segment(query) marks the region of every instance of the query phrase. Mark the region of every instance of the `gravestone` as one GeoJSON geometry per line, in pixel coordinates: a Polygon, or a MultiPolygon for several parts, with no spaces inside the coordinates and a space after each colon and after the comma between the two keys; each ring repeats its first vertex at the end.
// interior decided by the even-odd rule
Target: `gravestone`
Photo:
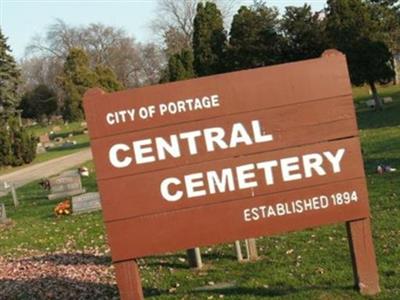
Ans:
{"type": "Polygon", "coordinates": [[[7,217],[4,203],[1,203],[0,206],[0,224],[4,224],[9,222],[9,218],[8,220],[7,217]]]}
{"type": "Polygon", "coordinates": [[[2,182],[0,185],[0,193],[2,193],[5,195],[7,195],[11,191],[13,202],[16,209],[19,205],[19,202],[17,196],[15,188],[15,185],[12,183],[6,182],[2,182]]]}
{"type": "Polygon", "coordinates": [[[64,175],[49,179],[51,191],[51,194],[47,196],[49,200],[59,199],[64,197],[73,196],[85,193],[86,190],[82,187],[81,179],[79,174],[75,175],[70,175],[66,176],[64,175]]]}
{"type": "Polygon", "coordinates": [[[45,145],[44,147],[42,143],[38,143],[36,149],[36,154],[41,154],[46,152],[46,150],[45,145]]]}
{"type": "Polygon", "coordinates": [[[60,144],[63,143],[64,139],[61,137],[56,137],[54,140],[54,141],[56,144],[60,144]]]}
{"type": "Polygon", "coordinates": [[[100,196],[98,192],[89,192],[91,193],[87,193],[80,195],[72,197],[72,209],[74,214],[78,214],[91,212],[101,210],[101,201],[100,196]]]}
{"type": "Polygon", "coordinates": [[[44,134],[40,136],[39,137],[39,142],[43,144],[49,143],[50,141],[49,135],[47,133],[45,134],[44,134]]]}
{"type": "Polygon", "coordinates": [[[79,170],[77,169],[72,169],[74,170],[70,170],[64,171],[58,175],[62,177],[75,176],[79,175],[79,170]]]}
{"type": "Polygon", "coordinates": [[[0,192],[7,193],[10,191],[11,187],[11,186],[8,182],[4,181],[5,182],[1,182],[0,185],[0,192]]]}
{"type": "Polygon", "coordinates": [[[366,106],[370,108],[375,108],[375,101],[374,99],[370,99],[366,101],[365,102],[366,106]]]}
{"type": "Polygon", "coordinates": [[[61,131],[61,127],[59,126],[53,126],[52,130],[55,132],[60,132],[61,131]]]}
{"type": "Polygon", "coordinates": [[[391,97],[385,97],[384,96],[383,101],[384,104],[391,103],[393,102],[393,98],[391,97]]]}

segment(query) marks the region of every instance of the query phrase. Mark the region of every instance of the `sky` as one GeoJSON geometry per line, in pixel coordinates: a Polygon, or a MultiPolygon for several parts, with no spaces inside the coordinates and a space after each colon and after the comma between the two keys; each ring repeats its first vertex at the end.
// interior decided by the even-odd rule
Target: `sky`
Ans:
{"type": "MultiPolygon", "coordinates": [[[[70,25],[76,26],[85,25],[92,23],[101,23],[123,28],[130,35],[134,37],[137,41],[146,42],[152,41],[153,37],[149,27],[150,21],[156,16],[157,0],[0,0],[0,26],[3,33],[8,39],[8,43],[12,50],[13,55],[18,59],[22,59],[25,53],[25,49],[35,35],[44,35],[49,25],[55,22],[56,19],[60,19],[70,25]]],[[[306,1],[298,0],[267,0],[267,5],[276,6],[280,11],[284,11],[284,6],[301,6],[305,3],[310,4],[315,11],[320,10],[324,7],[326,0],[310,0],[306,1]]],[[[253,0],[237,0],[237,6],[253,4],[253,0]]]]}

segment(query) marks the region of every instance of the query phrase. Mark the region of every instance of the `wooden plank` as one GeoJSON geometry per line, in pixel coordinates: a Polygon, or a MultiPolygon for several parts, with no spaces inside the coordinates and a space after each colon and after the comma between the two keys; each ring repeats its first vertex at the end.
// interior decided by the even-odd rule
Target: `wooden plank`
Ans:
{"type": "Polygon", "coordinates": [[[156,129],[148,130],[93,140],[91,144],[96,166],[96,175],[98,179],[104,179],[175,167],[206,161],[277,149],[353,136],[358,135],[352,96],[342,97],[278,108],[229,116],[203,121],[198,121],[156,129]],[[253,133],[252,121],[258,120],[262,127],[262,132],[272,135],[273,140],[269,142],[255,143],[248,145],[241,143],[236,147],[225,149],[215,147],[215,151],[208,152],[205,143],[205,136],[198,137],[197,154],[191,155],[186,139],[180,140],[180,157],[173,157],[169,156],[162,160],[157,159],[155,139],[161,136],[169,142],[171,135],[211,128],[223,128],[226,134],[225,140],[229,143],[233,124],[240,122],[249,133],[253,133]],[[113,145],[121,143],[129,146],[130,150],[121,152],[121,159],[128,156],[133,158],[134,154],[132,142],[150,138],[153,150],[149,155],[154,156],[157,160],[151,163],[137,164],[134,159],[129,166],[122,168],[117,168],[112,165],[109,158],[109,152],[113,145]]]}
{"type": "Polygon", "coordinates": [[[380,292],[378,271],[372,238],[370,219],[366,217],[366,219],[351,221],[346,223],[347,232],[353,267],[354,279],[356,286],[363,295],[375,295],[380,292]]]}
{"type": "Polygon", "coordinates": [[[198,269],[202,269],[203,265],[202,260],[200,248],[194,248],[192,249],[187,249],[187,255],[189,267],[198,269]]]}
{"type": "Polygon", "coordinates": [[[352,94],[348,73],[345,56],[339,53],[328,55],[320,58],[268,67],[229,73],[184,81],[128,90],[109,94],[105,93],[98,89],[92,89],[85,94],[84,105],[87,123],[91,140],[101,137],[176,124],[197,120],[203,120],[223,115],[245,112],[275,107],[352,94]],[[219,101],[219,106],[204,110],[200,109],[173,114],[167,114],[161,115],[159,110],[160,104],[213,95],[218,95],[219,101]],[[107,113],[131,110],[138,110],[154,105],[156,113],[153,117],[142,119],[136,114],[135,120],[111,124],[107,123],[107,113]]]}
{"type": "Polygon", "coordinates": [[[144,300],[140,276],[138,266],[136,260],[123,261],[125,262],[114,263],[114,266],[121,300],[144,300]]]}
{"type": "Polygon", "coordinates": [[[229,202],[224,202],[198,207],[117,221],[105,223],[110,243],[113,261],[120,261],[136,257],[140,257],[227,242],[249,238],[280,233],[351,220],[369,217],[368,198],[364,178],[357,179],[317,186],[264,196],[252,197],[229,202]],[[293,201],[318,197],[324,195],[329,198],[329,206],[324,209],[313,209],[297,213],[289,213],[255,220],[255,215],[249,220],[248,212],[258,207],[259,216],[263,215],[260,207],[266,206],[268,212],[269,206],[276,207],[284,207],[286,202],[291,207],[293,201]],[[357,201],[353,201],[348,204],[334,205],[331,195],[346,192],[356,192],[357,201]]]}
{"type": "Polygon", "coordinates": [[[256,239],[252,238],[244,240],[246,241],[247,258],[251,261],[253,261],[258,259],[258,252],[257,248],[256,239]]]}
{"type": "MultiPolygon", "coordinates": [[[[364,176],[362,159],[360,154],[358,137],[348,139],[268,152],[209,162],[172,169],[158,171],[131,176],[98,181],[99,190],[102,196],[102,203],[105,222],[137,216],[170,211],[248,197],[306,187],[354,178],[359,178],[364,176]],[[274,169],[274,184],[266,184],[264,170],[260,169],[255,170],[255,180],[259,185],[253,188],[239,189],[238,179],[234,168],[249,164],[254,164],[265,161],[279,160],[284,158],[328,151],[337,152],[339,149],[345,149],[341,162],[341,172],[334,173],[331,164],[325,160],[322,165],[326,171],[326,175],[320,176],[314,173],[312,177],[304,178],[300,180],[284,181],[278,167],[274,169]],[[206,172],[212,170],[221,175],[223,169],[231,169],[234,175],[234,190],[229,191],[227,187],[225,192],[221,193],[217,192],[213,194],[209,192],[204,196],[191,198],[187,197],[183,183],[178,186],[184,193],[179,201],[171,202],[165,200],[160,193],[160,187],[164,179],[174,177],[183,182],[186,175],[200,173],[206,179],[206,172]]],[[[209,191],[210,186],[205,179],[204,191],[209,191]]],[[[303,172],[302,166],[299,172],[303,172]]]]}

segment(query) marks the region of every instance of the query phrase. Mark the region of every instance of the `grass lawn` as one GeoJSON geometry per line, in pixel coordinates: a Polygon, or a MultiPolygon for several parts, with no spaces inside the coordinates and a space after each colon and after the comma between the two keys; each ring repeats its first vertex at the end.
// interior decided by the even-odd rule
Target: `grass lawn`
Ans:
{"type": "Polygon", "coordinates": [[[6,167],[0,168],[0,175],[4,174],[38,163],[46,161],[71,154],[90,146],[88,134],[83,134],[83,127],[81,127],[80,122],[76,122],[66,125],[55,125],[43,126],[37,125],[29,127],[29,131],[38,137],[42,135],[51,131],[54,126],[58,126],[62,129],[60,131],[51,135],[51,138],[61,137],[65,139],[75,140],[78,144],[67,147],[56,147],[49,149],[44,153],[37,154],[34,160],[29,164],[16,167],[6,167]],[[71,137],[67,137],[71,134],[74,135],[71,137]]]}
{"type": "Polygon", "coordinates": [[[46,133],[50,133],[53,129],[55,126],[60,127],[60,130],[55,133],[58,135],[67,135],[72,132],[75,131],[79,131],[83,129],[82,125],[81,127],[81,122],[77,121],[78,122],[73,122],[66,124],[62,122],[54,122],[53,124],[44,126],[39,124],[38,124],[28,127],[28,130],[35,135],[38,136],[42,135],[46,133]]]}
{"type": "MultiPolygon", "coordinates": [[[[345,229],[344,225],[335,225],[277,236],[258,239],[259,252],[261,259],[255,262],[238,264],[235,259],[233,245],[220,245],[202,249],[203,257],[206,267],[199,272],[188,269],[184,252],[149,258],[139,260],[145,294],[147,299],[265,299],[371,299],[358,294],[353,288],[353,277],[345,229]],[[204,286],[212,287],[207,291],[197,289],[204,286]],[[225,284],[218,289],[218,284],[225,284]]],[[[372,299],[400,299],[400,120],[400,86],[382,89],[382,94],[391,95],[395,101],[386,107],[383,112],[375,112],[365,108],[359,103],[357,112],[369,190],[373,227],[373,235],[378,262],[382,293],[372,299]],[[385,163],[397,168],[397,172],[380,176],[375,172],[378,163],[385,163]]],[[[8,216],[16,222],[13,227],[0,229],[0,256],[11,258],[34,253],[49,253],[65,249],[72,251],[95,249],[110,262],[108,249],[106,245],[101,213],[55,218],[51,212],[57,201],[46,201],[45,194],[35,182],[17,190],[22,206],[17,210],[13,209],[10,195],[0,200],[6,202],[8,216]]],[[[83,184],[89,191],[96,190],[94,174],[83,180],[83,184]]],[[[358,102],[366,99],[368,94],[360,89],[354,89],[358,102]]],[[[115,284],[107,287],[111,296],[116,294],[115,284]]],[[[85,164],[93,169],[92,163],[85,164]]]]}

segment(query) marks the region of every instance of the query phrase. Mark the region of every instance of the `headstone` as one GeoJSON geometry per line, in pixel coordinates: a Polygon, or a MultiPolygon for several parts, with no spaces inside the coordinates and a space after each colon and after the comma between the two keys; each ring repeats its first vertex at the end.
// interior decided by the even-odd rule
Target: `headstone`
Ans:
{"type": "Polygon", "coordinates": [[[55,144],[51,142],[49,144],[48,142],[45,146],[46,151],[48,149],[54,148],[55,146],[55,144]]]}
{"type": "Polygon", "coordinates": [[[5,194],[6,196],[11,191],[13,202],[16,209],[19,205],[19,201],[18,201],[16,192],[15,187],[13,183],[3,182],[1,183],[0,184],[0,192],[5,194]]]}
{"type": "Polygon", "coordinates": [[[4,181],[5,182],[1,182],[0,185],[0,192],[7,193],[10,191],[11,187],[11,186],[8,182],[4,181]]]}
{"type": "Polygon", "coordinates": [[[384,97],[383,100],[384,105],[385,104],[393,102],[393,101],[392,97],[384,97]]]}
{"type": "Polygon", "coordinates": [[[49,179],[51,191],[51,195],[48,195],[48,199],[51,200],[57,199],[65,197],[73,196],[85,193],[86,189],[82,188],[81,179],[79,174],[75,175],[61,176],[49,179]]]}
{"type": "Polygon", "coordinates": [[[6,211],[4,203],[1,203],[0,206],[0,224],[4,224],[9,222],[9,219],[7,219],[6,211]]]}
{"type": "Polygon", "coordinates": [[[76,144],[76,142],[74,141],[70,142],[72,141],[66,141],[60,146],[63,148],[68,148],[76,144]]]}
{"type": "Polygon", "coordinates": [[[46,148],[44,147],[42,143],[38,143],[36,149],[36,154],[41,154],[46,152],[46,148]]]}
{"type": "Polygon", "coordinates": [[[46,132],[46,134],[39,136],[39,142],[43,144],[45,144],[51,141],[50,140],[50,139],[48,134],[46,132]]]}
{"type": "Polygon", "coordinates": [[[370,108],[375,108],[375,101],[374,99],[370,99],[366,101],[365,102],[366,106],[370,108]]]}
{"type": "Polygon", "coordinates": [[[56,137],[54,140],[55,143],[61,143],[65,140],[61,137],[56,137]]]}
{"type": "Polygon", "coordinates": [[[62,177],[75,176],[79,175],[79,170],[77,169],[72,169],[74,170],[70,170],[64,171],[58,175],[62,177]]]}
{"type": "Polygon", "coordinates": [[[90,192],[92,193],[87,193],[77,196],[72,197],[72,209],[74,214],[78,214],[91,212],[101,210],[101,203],[100,196],[98,192],[90,192]]]}
{"type": "Polygon", "coordinates": [[[63,119],[61,115],[54,115],[50,117],[50,121],[52,122],[61,121],[63,119]]]}

